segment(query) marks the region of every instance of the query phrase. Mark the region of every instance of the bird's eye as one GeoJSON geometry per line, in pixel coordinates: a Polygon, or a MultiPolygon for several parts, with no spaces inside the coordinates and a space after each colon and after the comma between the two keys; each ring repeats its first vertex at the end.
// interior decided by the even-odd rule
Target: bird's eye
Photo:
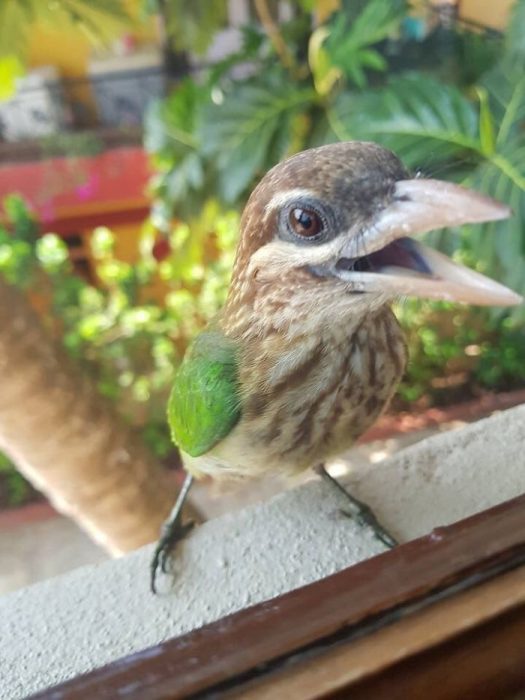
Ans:
{"type": "Polygon", "coordinates": [[[309,209],[295,208],[291,210],[289,217],[289,222],[291,227],[295,234],[304,238],[311,238],[317,236],[321,230],[323,226],[322,222],[319,216],[315,211],[309,209]]]}

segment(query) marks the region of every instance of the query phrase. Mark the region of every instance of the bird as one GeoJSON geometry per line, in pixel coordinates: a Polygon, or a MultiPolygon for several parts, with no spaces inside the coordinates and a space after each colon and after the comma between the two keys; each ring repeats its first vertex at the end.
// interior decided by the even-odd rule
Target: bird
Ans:
{"type": "Polygon", "coordinates": [[[240,221],[240,234],[227,299],[221,312],[191,343],[177,371],[168,403],[168,421],[174,443],[179,448],[187,475],[174,507],[162,531],[151,562],[150,585],[154,593],[159,570],[165,571],[176,544],[190,531],[191,523],[182,522],[182,506],[194,480],[207,476],[215,478],[256,478],[268,474],[295,474],[311,467],[348,498],[351,513],[362,526],[370,526],[387,547],[396,546],[396,539],[383,528],[369,507],[351,495],[324,467],[327,460],[347,450],[384,412],[404,372],[408,354],[403,334],[390,305],[396,298],[410,296],[485,305],[511,306],[521,302],[521,297],[502,285],[422,244],[413,237],[438,228],[503,219],[512,214],[508,206],[456,184],[411,175],[394,153],[372,142],[346,141],[302,151],[274,166],[260,181],[248,199],[240,221]]]}

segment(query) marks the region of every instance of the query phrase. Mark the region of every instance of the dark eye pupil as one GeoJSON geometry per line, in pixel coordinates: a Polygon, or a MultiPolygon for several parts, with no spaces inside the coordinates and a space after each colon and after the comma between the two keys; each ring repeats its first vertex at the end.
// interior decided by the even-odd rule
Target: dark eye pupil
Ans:
{"type": "Polygon", "coordinates": [[[301,210],[297,210],[295,216],[296,220],[303,228],[308,229],[313,226],[313,219],[305,212],[301,210]]]}
{"type": "Polygon", "coordinates": [[[311,237],[318,234],[322,227],[320,219],[316,212],[300,208],[296,208],[291,211],[290,222],[292,228],[296,234],[305,237],[311,237]]]}

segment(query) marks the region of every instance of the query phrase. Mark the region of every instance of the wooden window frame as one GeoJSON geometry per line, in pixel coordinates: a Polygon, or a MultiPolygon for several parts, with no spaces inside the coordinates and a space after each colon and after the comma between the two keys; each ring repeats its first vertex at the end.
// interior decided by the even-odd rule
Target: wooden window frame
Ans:
{"type": "Polygon", "coordinates": [[[184,635],[119,660],[31,697],[35,700],[74,700],[124,697],[128,700],[176,700],[180,698],[301,698],[350,697],[354,700],[420,697],[442,699],[476,697],[503,700],[510,693],[525,688],[525,494],[500,505],[350,567],[324,579],[236,613],[184,635]]]}

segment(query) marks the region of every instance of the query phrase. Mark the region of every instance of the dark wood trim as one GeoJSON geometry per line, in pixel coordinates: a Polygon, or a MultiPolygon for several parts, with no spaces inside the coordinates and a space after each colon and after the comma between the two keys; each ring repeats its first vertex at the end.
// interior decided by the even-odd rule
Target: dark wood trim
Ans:
{"type": "Polygon", "coordinates": [[[180,637],[125,658],[35,696],[41,699],[66,700],[125,697],[129,700],[154,700],[184,698],[213,691],[217,693],[232,688],[248,679],[283,666],[293,655],[319,652],[346,640],[359,637],[420,611],[433,604],[525,564],[525,495],[447,527],[436,529],[431,534],[349,568],[325,579],[242,611],[180,637]]]}
{"type": "MultiPolygon", "coordinates": [[[[433,662],[440,666],[441,648],[456,638],[465,639],[468,632],[483,629],[491,621],[503,623],[508,614],[519,615],[525,604],[525,565],[474,587],[427,606],[357,639],[342,642],[316,654],[297,655],[272,673],[262,674],[222,695],[226,699],[241,697],[245,700],[273,700],[280,697],[289,700],[315,700],[338,694],[353,698],[362,686],[367,688],[374,680],[385,676],[397,678],[396,668],[403,667],[410,673],[414,667],[404,662],[429,654],[431,672],[433,662]]],[[[479,679],[483,678],[487,685],[494,682],[514,683],[525,670],[525,648],[523,643],[515,653],[503,658],[498,650],[481,670],[471,663],[455,670],[461,675],[453,682],[466,688],[478,686],[479,679]]],[[[399,695],[397,685],[391,685],[389,690],[397,698],[460,698],[471,697],[467,695],[450,695],[451,684],[443,682],[431,693],[399,695]]],[[[363,698],[377,698],[373,692],[363,698]]],[[[406,686],[400,680],[398,688],[402,689],[406,686]]],[[[477,694],[477,700],[484,696],[477,694]]]]}
{"type": "MultiPolygon", "coordinates": [[[[351,700],[405,700],[409,699],[442,700],[520,700],[525,690],[525,605],[438,646],[421,653],[373,677],[351,687],[351,700]]],[[[344,700],[348,698],[348,689],[343,689],[324,697],[334,700],[344,700]]]]}
{"type": "Polygon", "coordinates": [[[103,206],[100,210],[88,213],[72,214],[68,216],[59,217],[55,220],[47,224],[45,228],[67,238],[68,235],[84,232],[91,231],[98,226],[117,227],[121,225],[134,224],[142,224],[148,217],[150,213],[150,207],[146,203],[145,205],[123,206],[123,208],[118,210],[104,210],[103,206]]]}

